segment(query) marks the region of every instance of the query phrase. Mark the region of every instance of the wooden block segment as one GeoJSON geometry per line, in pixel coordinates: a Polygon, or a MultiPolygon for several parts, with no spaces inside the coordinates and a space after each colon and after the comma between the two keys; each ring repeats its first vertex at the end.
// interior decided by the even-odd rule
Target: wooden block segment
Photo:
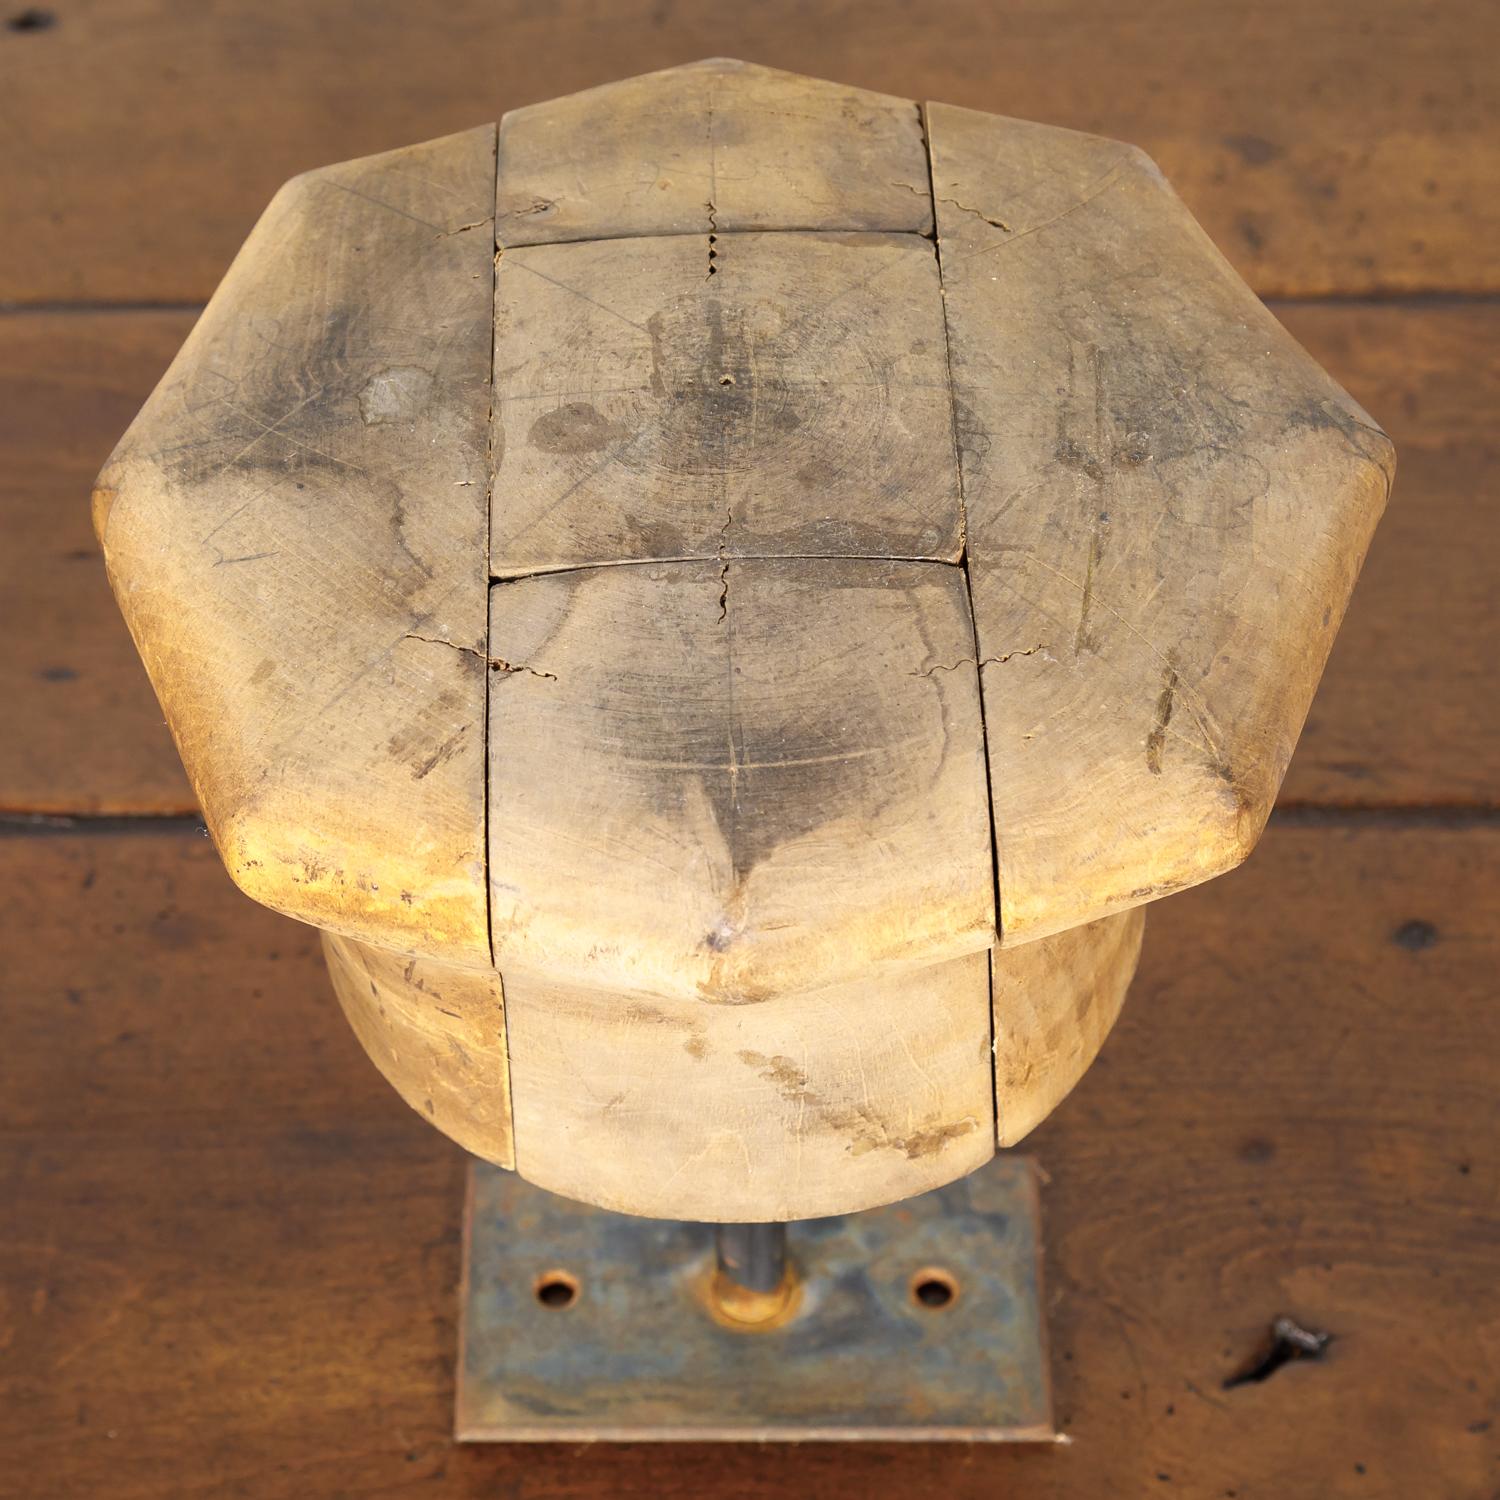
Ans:
{"type": "Polygon", "coordinates": [[[997,835],[1003,942],[1025,942],[1180,889],[1231,868],[1253,847],[1278,789],[1394,471],[1390,441],[1283,330],[1228,267],[1144,155],[1118,143],[934,105],[929,122],[997,835]]]}
{"type": "Polygon", "coordinates": [[[551,1191],[618,1211],[672,1219],[759,1222],[851,1212],[914,1195],[966,1174],[994,1155],[994,1129],[986,954],[976,953],[930,967],[742,1005],[705,1005],[696,998],[628,1001],[613,994],[530,979],[508,982],[518,1171],[551,1191]]]}
{"type": "Polygon", "coordinates": [[[884,556],[958,560],[962,530],[938,268],[931,244],[917,235],[718,234],[534,247],[504,253],[497,282],[495,472],[490,559],[496,576],[619,561],[744,556],[884,556]]]}
{"type": "Polygon", "coordinates": [[[405,1102],[470,1153],[503,1167],[515,1167],[503,986],[497,973],[461,968],[399,954],[325,932],[321,934],[324,955],[338,1000],[361,1045],[405,1102]]]}
{"type": "Polygon", "coordinates": [[[932,563],[786,560],[627,566],[548,575],[495,585],[491,591],[489,762],[490,877],[494,959],[504,976],[730,1004],[800,993],[984,949],[994,940],[993,885],[980,716],[970,623],[960,570],[932,563]]]}
{"type": "Polygon", "coordinates": [[[511,112],[501,120],[497,239],[504,246],[723,230],[796,229],[928,232],[932,224],[919,111],[914,102],[728,59],[712,59],[610,84],[511,112]]]}
{"type": "Polygon", "coordinates": [[[489,128],[299,177],[277,196],[171,368],[101,475],[94,516],[118,598],[156,688],[215,839],[235,879],[258,900],[315,925],[461,963],[488,963],[483,854],[484,554],[494,135],[489,128]]]}
{"type": "Polygon", "coordinates": [[[1094,1060],[1119,1015],[1141,951],[1145,917],[1144,907],[1137,907],[1049,937],[990,953],[994,1043],[997,1139],[1001,1148],[1017,1145],[1062,1102],[1094,1060]]]}

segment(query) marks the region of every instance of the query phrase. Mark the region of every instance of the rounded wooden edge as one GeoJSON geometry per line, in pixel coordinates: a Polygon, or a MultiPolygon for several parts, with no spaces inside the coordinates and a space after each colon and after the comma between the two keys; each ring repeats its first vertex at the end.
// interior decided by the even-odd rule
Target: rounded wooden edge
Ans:
{"type": "Polygon", "coordinates": [[[1138,963],[1145,922],[1145,907],[1139,906],[1014,948],[991,951],[994,1030],[997,1142],[1003,1148],[1015,1145],[1046,1118],[1068,1095],[1096,1057],[1119,1014],[1138,963]]]}
{"type": "Polygon", "coordinates": [[[378,1069],[406,1103],[470,1153],[503,1167],[515,1167],[503,988],[498,973],[456,967],[385,950],[325,931],[320,935],[335,993],[354,1033],[378,1069]]]}

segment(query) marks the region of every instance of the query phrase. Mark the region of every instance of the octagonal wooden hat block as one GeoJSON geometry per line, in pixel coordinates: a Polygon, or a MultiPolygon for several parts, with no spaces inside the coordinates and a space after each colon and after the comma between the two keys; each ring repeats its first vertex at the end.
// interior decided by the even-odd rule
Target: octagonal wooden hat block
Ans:
{"type": "Polygon", "coordinates": [[[943,105],[925,105],[715,60],[521,110],[492,126],[297,177],[279,193],[99,482],[94,513],[114,586],[230,874],[256,899],[323,930],[334,984],[361,1041],[405,1098],[468,1149],[561,1193],[634,1214],[747,1221],[848,1212],[939,1186],[1023,1137],[1070,1089],[1109,1031],[1136,963],[1144,903],[1229,869],[1251,849],[1268,814],[1392,478],[1392,447],[1371,420],[1286,334],[1214,249],[1146,156],[1116,142],[943,105]]]}

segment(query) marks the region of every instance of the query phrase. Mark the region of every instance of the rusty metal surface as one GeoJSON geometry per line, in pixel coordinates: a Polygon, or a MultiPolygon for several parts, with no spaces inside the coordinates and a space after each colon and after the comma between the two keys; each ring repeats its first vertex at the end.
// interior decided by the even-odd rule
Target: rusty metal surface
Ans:
{"type": "Polygon", "coordinates": [[[737,1327],[714,1308],[714,1227],[616,1215],[564,1200],[481,1162],[471,1166],[466,1234],[456,1431],[467,1441],[820,1439],[1049,1440],[1054,1436],[1040,1292],[1040,1241],[1036,1173],[1031,1159],[1001,1156],[965,1180],[885,1209],[791,1225],[788,1251],[798,1283],[787,1315],[760,1329],[737,1327]]]}

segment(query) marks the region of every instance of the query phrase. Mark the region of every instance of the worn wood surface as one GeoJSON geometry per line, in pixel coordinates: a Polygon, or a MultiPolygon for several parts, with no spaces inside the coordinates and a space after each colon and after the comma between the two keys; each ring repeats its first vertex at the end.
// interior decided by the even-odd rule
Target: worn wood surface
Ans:
{"type": "Polygon", "coordinates": [[[902,0],[774,0],[732,11],[718,0],[573,0],[542,8],[511,0],[453,0],[438,26],[426,5],[242,0],[206,7],[193,0],[66,0],[50,28],[0,34],[6,149],[0,152],[0,301],[205,298],[275,187],[296,171],[472,127],[508,110],[655,68],[726,54],[909,98],[929,98],[1132,140],[1150,152],[1256,289],[1267,294],[1492,289],[1500,285],[1494,181],[1500,170],[1500,107],[1491,64],[1496,21],[1490,0],[1381,0],[1333,7],[1237,0],[1153,0],[1110,8],[1088,0],[1038,7],[955,0],[919,9],[902,0]]]}
{"type": "Polygon", "coordinates": [[[957,570],[933,564],[833,559],[644,565],[571,572],[497,584],[491,594],[491,671],[489,840],[493,950],[500,972],[718,1005],[745,1004],[980,951],[993,943],[995,921],[978,692],[962,579],[957,570]]]}
{"type": "Polygon", "coordinates": [[[641,559],[828,556],[959,559],[963,538],[938,270],[929,240],[918,235],[701,233],[504,250],[497,283],[495,480],[492,500],[491,563],[496,576],[641,559]]]}
{"type": "MultiPolygon", "coordinates": [[[[1379,413],[1401,452],[1399,491],[1385,514],[1283,788],[1282,802],[1388,806],[1492,802],[1498,793],[1489,748],[1500,739],[1500,696],[1489,690],[1500,624],[1500,595],[1492,586],[1491,558],[1500,546],[1500,451],[1493,439],[1493,413],[1500,404],[1500,308],[1487,304],[1350,305],[1277,304],[1277,318],[1369,409],[1379,413]]],[[[27,732],[0,735],[0,808],[19,811],[153,813],[191,810],[193,798],[99,566],[97,549],[80,496],[185,336],[192,313],[36,314],[0,318],[0,431],[6,456],[0,486],[11,545],[0,549],[0,623],[13,647],[0,658],[0,692],[27,732]]]]}
{"type": "Polygon", "coordinates": [[[515,1167],[505,993],[498,974],[403,955],[324,931],[321,939],[332,985],[350,1025],[374,1063],[408,1105],[474,1155],[508,1168],[515,1167]]]}
{"type": "Polygon", "coordinates": [[[301,176],[278,193],[173,364],[101,472],[94,494],[94,525],[118,601],[158,693],[212,834],[236,882],[262,902],[314,925],[448,962],[488,965],[483,868],[486,535],[494,129],[482,129],[301,176]]]}
{"type": "Polygon", "coordinates": [[[1240,1494],[1306,1500],[1377,1495],[1472,1500],[1493,1488],[1498,1451],[1495,1094],[1500,836],[1492,826],[1375,821],[1277,827],[1244,870],[1155,907],[1139,980],[1100,1059],[1065,1106],[1029,1139],[1044,1167],[1050,1313],[1059,1412],[1072,1445],[1038,1450],[868,1448],[459,1450],[449,1440],[463,1155],[405,1107],[369,1065],[330,995],[314,936],[237,896],[205,840],[189,829],[11,835],[0,843],[9,945],[0,1087],[0,1166],[10,1230],[0,1241],[0,1493],[33,1500],[410,1495],[896,1496],[936,1486],[955,1497],[1240,1494]],[[1222,1383],[1257,1360],[1278,1315],[1335,1335],[1326,1357],[1226,1391],[1222,1383]]]}
{"type": "Polygon", "coordinates": [[[518,1172],[539,1186],[608,1208],[670,1219],[733,1223],[813,1218],[896,1201],[950,1181],[990,1160],[997,1143],[990,1052],[988,956],[977,951],[943,963],[738,1005],[706,1005],[696,998],[635,999],[532,977],[507,979],[518,1172]]]}
{"type": "Polygon", "coordinates": [[[1392,446],[1370,417],[1297,347],[1225,263],[1147,157],[1119,142],[933,104],[928,126],[968,541],[968,563],[984,698],[1004,943],[1025,943],[1219,875],[1249,854],[1271,809],[1396,470],[1392,446]]]}
{"type": "Polygon", "coordinates": [[[1146,910],[1140,906],[1014,948],[993,950],[990,956],[997,1141],[1001,1147],[1014,1147],[1045,1119],[1075,1085],[1096,1058],[1118,1016],[1139,960],[1146,910]]]}
{"type": "Polygon", "coordinates": [[[932,228],[920,115],[909,97],[890,97],[722,57],[659,75],[631,78],[508,113],[500,130],[496,241],[505,248],[565,241],[755,230],[900,231],[924,234],[932,228]]]}

